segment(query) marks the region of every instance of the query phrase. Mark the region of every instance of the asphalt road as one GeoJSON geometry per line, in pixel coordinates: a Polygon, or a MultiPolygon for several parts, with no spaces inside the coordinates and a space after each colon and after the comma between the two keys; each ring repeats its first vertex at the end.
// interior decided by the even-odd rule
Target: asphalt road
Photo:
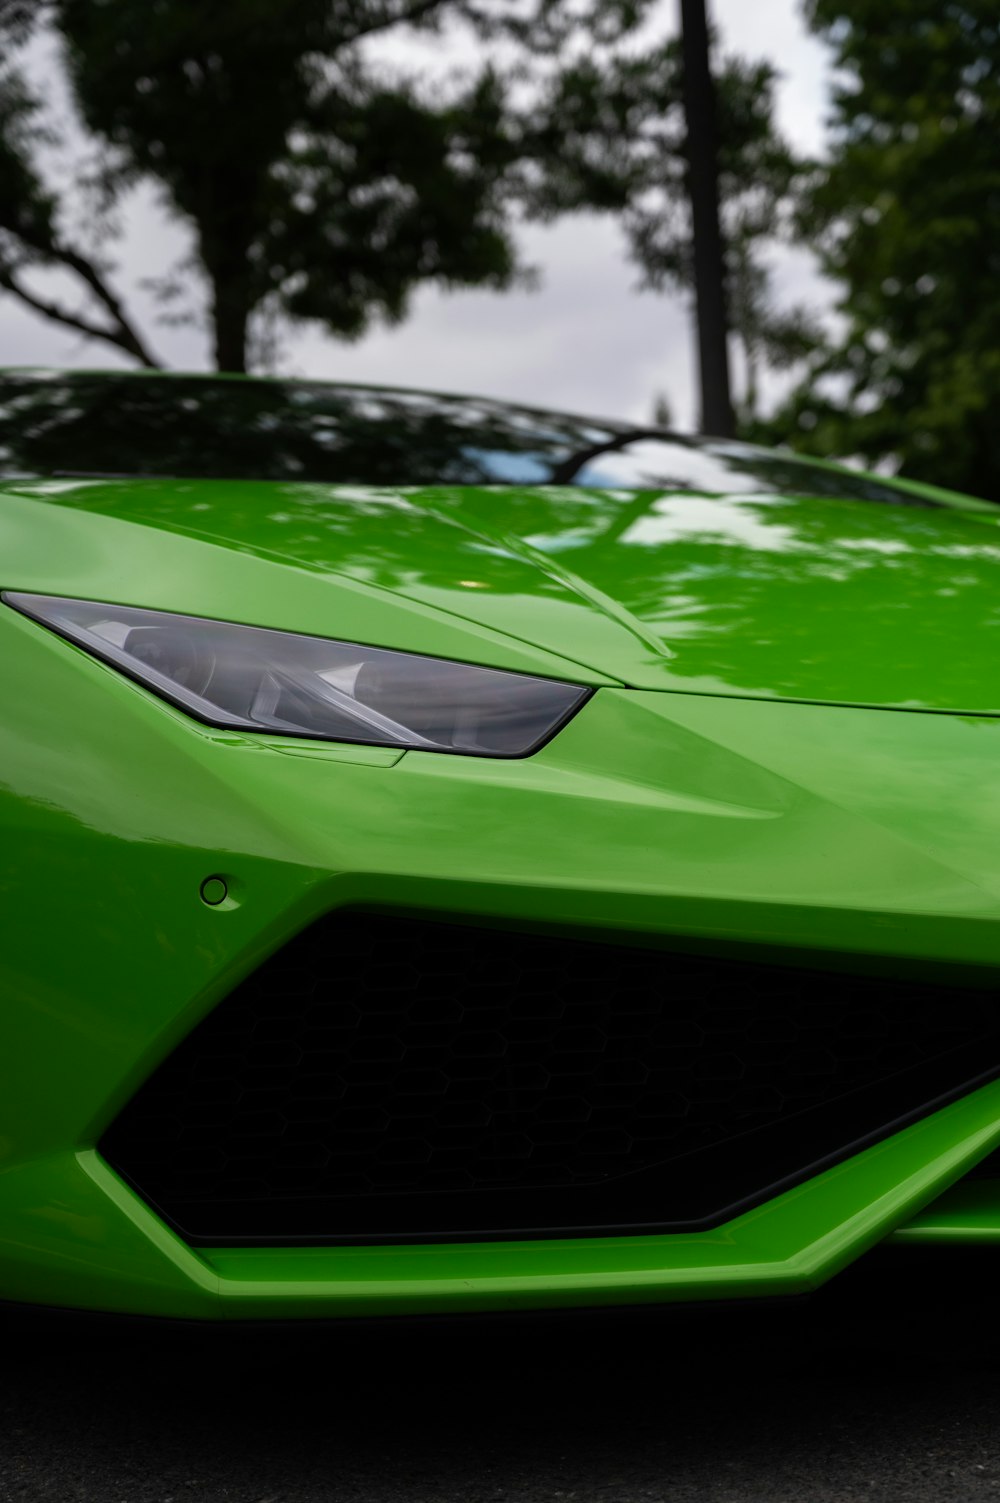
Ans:
{"type": "Polygon", "coordinates": [[[775,1310],[504,1321],[313,1328],[305,1332],[208,1332],[190,1328],[0,1320],[0,1503],[387,1503],[537,1503],[541,1500],[591,1500],[602,1503],[851,1503],[855,1500],[951,1503],[1000,1498],[1000,1312],[988,1263],[981,1289],[962,1278],[957,1294],[933,1296],[938,1274],[918,1272],[903,1285],[892,1271],[873,1292],[844,1286],[837,1296],[775,1310]]]}

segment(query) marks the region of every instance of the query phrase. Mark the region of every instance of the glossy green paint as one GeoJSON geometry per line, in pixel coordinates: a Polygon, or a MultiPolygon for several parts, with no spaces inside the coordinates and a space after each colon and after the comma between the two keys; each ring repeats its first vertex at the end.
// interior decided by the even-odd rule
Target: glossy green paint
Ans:
{"type": "Polygon", "coordinates": [[[580,714],[536,756],[503,762],[210,731],[13,610],[0,614],[0,1297],[175,1315],[316,1314],[687,1298],[810,1288],[915,1214],[1000,1139],[1000,1086],[989,1086],[734,1222],[704,1235],[409,1248],[198,1251],[185,1247],[99,1160],[99,1134],[153,1067],[243,975],[305,924],[339,904],[372,904],[659,935],[664,945],[822,955],[842,966],[947,967],[957,983],[1000,964],[1000,719],[780,702],[787,697],[907,700],[923,654],[928,709],[948,707],[947,660],[979,708],[996,710],[986,595],[1000,552],[991,518],[825,503],[810,534],[806,503],[726,502],[727,541],[627,542],[629,526],[672,518],[648,496],[600,562],[592,539],[567,569],[574,531],[602,493],[488,492],[381,497],[326,488],[40,482],[0,495],[0,588],[86,596],[355,639],[576,678],[597,690],[580,714]],[[824,550],[834,571],[861,556],[843,603],[817,579],[823,631],[798,618],[824,550]],[[516,550],[489,540],[485,511],[504,502],[540,522],[516,550]],[[864,608],[878,649],[852,638],[859,662],[823,654],[824,633],[864,608]],[[864,521],[870,537],[907,548],[904,580],[888,584],[856,542],[864,521]],[[654,652],[674,558],[688,603],[672,625],[670,654],[654,652]],[[905,600],[937,612],[935,631],[906,644],[905,600]],[[226,879],[226,901],[210,907],[198,895],[207,876],[226,879]],[[719,580],[726,567],[740,610],[727,614],[719,580]],[[771,548],[779,528],[793,527],[795,547],[771,548]],[[545,542],[558,503],[562,543],[545,542]],[[446,514],[460,501],[472,508],[459,527],[446,514]],[[707,664],[727,697],[705,693],[707,664]],[[637,558],[650,564],[645,596],[638,585],[637,558]]]}
{"type": "Polygon", "coordinates": [[[993,641],[1000,622],[1000,516],[983,502],[925,507],[771,495],[721,496],[560,488],[444,488],[393,491],[318,484],[145,480],[49,480],[19,483],[8,491],[36,509],[24,524],[35,537],[89,538],[87,566],[70,557],[56,579],[45,560],[45,581],[17,586],[150,606],[176,599],[176,576],[192,561],[191,589],[202,613],[487,661],[500,666],[528,666],[640,687],[700,693],[1000,714],[1000,684],[993,641]],[[150,580],[121,566],[134,552],[160,557],[150,580]],[[207,570],[219,595],[218,607],[205,606],[207,570]]]}
{"type": "Polygon", "coordinates": [[[1000,1084],[993,1084],[712,1232],[689,1234],[392,1247],[253,1249],[192,1249],[179,1240],[124,1186],[92,1150],[29,1161],[0,1179],[0,1224],[17,1229],[0,1248],[0,1278],[7,1298],[119,1311],[205,1319],[298,1318],[626,1304],[803,1293],[818,1287],[913,1213],[1000,1140],[1000,1084]]]}
{"type": "Polygon", "coordinates": [[[956,1244],[988,1243],[1000,1245],[1000,1184],[992,1180],[970,1180],[957,1183],[894,1232],[891,1239],[895,1243],[933,1244],[937,1243],[956,1244]]]}
{"type": "MultiPolygon", "coordinates": [[[[411,578],[373,568],[371,577],[334,571],[320,561],[298,560],[278,548],[264,549],[255,540],[255,490],[266,507],[285,507],[284,487],[214,482],[178,484],[178,490],[191,489],[194,509],[215,492],[245,503],[246,538],[221,541],[191,528],[139,525],[122,516],[84,509],[84,501],[110,489],[123,507],[146,486],[162,487],[162,483],[136,481],[109,486],[101,482],[47,481],[0,491],[0,557],[3,561],[3,588],[136,605],[388,646],[594,683],[616,681],[531,642],[485,626],[448,609],[447,602],[424,603],[416,586],[421,574],[419,562],[411,578]]],[[[396,518],[381,515],[383,535],[391,538],[396,518]]],[[[472,592],[459,588],[451,593],[459,604],[472,592]]]]}

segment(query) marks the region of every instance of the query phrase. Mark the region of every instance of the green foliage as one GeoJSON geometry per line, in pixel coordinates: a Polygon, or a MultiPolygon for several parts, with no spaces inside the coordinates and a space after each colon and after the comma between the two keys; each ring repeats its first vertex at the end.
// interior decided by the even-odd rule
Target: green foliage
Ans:
{"type": "MultiPolygon", "coordinates": [[[[48,0],[33,7],[20,0],[0,0],[0,41],[22,42],[32,20],[43,20],[58,36],[75,106],[101,158],[99,179],[106,208],[139,180],[152,180],[194,234],[194,267],[205,283],[218,367],[240,371],[266,322],[314,319],[340,338],[357,338],[374,319],[398,320],[420,283],[505,288],[521,273],[511,228],[529,181],[544,176],[546,140],[538,115],[562,53],[578,35],[611,50],[643,20],[651,0],[370,0],[111,0],[48,0]],[[475,43],[473,59],[454,78],[425,78],[380,60],[376,44],[390,32],[441,34],[461,28],[475,43]]],[[[68,217],[46,186],[28,137],[34,103],[11,73],[0,96],[0,284],[40,312],[118,345],[147,364],[154,363],[111,293],[107,264],[58,238],[55,225],[68,217]],[[89,297],[114,314],[105,325],[38,298],[23,279],[25,267],[61,265],[84,279],[89,297]]],[[[194,281],[188,267],[153,280],[171,318],[182,318],[194,281]]]]}
{"type": "MultiPolygon", "coordinates": [[[[0,62],[0,289],[14,295],[34,311],[93,337],[110,341],[144,365],[155,364],[137,332],[132,328],[119,302],[102,275],[96,261],[65,240],[59,229],[56,197],[39,176],[33,159],[38,146],[51,140],[40,122],[40,104],[14,68],[0,62]],[[32,266],[59,267],[71,273],[88,293],[97,315],[84,316],[33,293],[23,280],[23,269],[32,266]]],[[[0,11],[0,45],[6,36],[13,42],[20,40],[29,28],[28,7],[11,7],[0,11]]]]}
{"type": "Polygon", "coordinates": [[[838,67],[832,160],[816,177],[803,210],[803,228],[821,248],[823,268],[842,287],[842,328],[832,348],[814,360],[805,380],[771,430],[802,448],[820,454],[853,454],[889,463],[915,478],[1000,500],[1000,204],[1000,16],[994,0],[808,0],[808,20],[833,46],[838,67]]]}
{"type": "MultiPolygon", "coordinates": [[[[553,130],[558,133],[543,190],[549,213],[588,204],[620,212],[632,257],[640,269],[644,286],[691,290],[694,277],[679,42],[672,41],[648,51],[604,62],[586,58],[562,74],[550,112],[553,130]]],[[[761,367],[786,368],[810,355],[819,340],[819,330],[803,308],[785,308],[775,294],[765,253],[773,244],[792,238],[795,192],[807,169],[781,137],[774,120],[774,71],[768,66],[726,57],[717,71],[720,211],[726,247],[730,327],[741,349],[744,377],[741,407],[744,420],[756,415],[761,367]]]]}
{"type": "MultiPolygon", "coordinates": [[[[690,287],[691,269],[679,48],[644,31],[654,0],[211,0],[0,0],[0,41],[23,42],[32,16],[57,36],[70,91],[98,170],[90,186],[108,211],[141,180],[156,183],[167,207],[192,229],[193,261],[181,268],[152,268],[165,322],[191,319],[204,287],[217,367],[237,371],[259,362],[266,331],[299,320],[314,320],[338,338],[357,339],[376,320],[399,321],[420,284],[506,289],[523,274],[514,233],[517,221],[588,209],[619,215],[633,256],[649,286],[690,287]],[[387,61],[383,43],[395,36],[427,44],[462,42],[460,67],[426,76],[413,64],[387,61]]],[[[40,170],[38,106],[14,72],[0,82],[0,285],[42,313],[116,345],[146,365],[156,362],[114,294],[103,241],[69,239],[63,229],[80,205],[55,194],[40,170]],[[36,267],[59,266],[83,281],[89,311],[82,314],[39,298],[24,274],[36,267]]],[[[760,249],[781,225],[797,166],[773,127],[771,71],[728,62],[720,82],[722,174],[735,327],[746,357],[748,406],[755,406],[756,368],[797,357],[808,334],[800,314],[776,311],[760,249]]]]}
{"type": "Polygon", "coordinates": [[[0,75],[0,234],[32,247],[40,254],[52,248],[55,240],[53,199],[36,177],[31,164],[32,149],[41,134],[37,119],[38,104],[18,74],[8,71],[0,75]]]}

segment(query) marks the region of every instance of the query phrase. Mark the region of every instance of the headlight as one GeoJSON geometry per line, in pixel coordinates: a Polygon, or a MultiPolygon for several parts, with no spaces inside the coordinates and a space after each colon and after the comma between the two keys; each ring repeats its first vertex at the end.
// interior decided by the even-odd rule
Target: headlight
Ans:
{"type": "Polygon", "coordinates": [[[208,724],[277,734],[495,757],[519,757],[534,751],[561,726],[590,693],[580,685],[344,642],[163,612],[54,597],[3,592],[3,600],[208,724]]]}

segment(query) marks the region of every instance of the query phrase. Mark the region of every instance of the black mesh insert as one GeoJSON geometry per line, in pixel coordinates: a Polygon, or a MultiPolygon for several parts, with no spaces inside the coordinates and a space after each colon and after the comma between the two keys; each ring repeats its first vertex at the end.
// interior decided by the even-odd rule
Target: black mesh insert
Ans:
{"type": "Polygon", "coordinates": [[[152,1075],[106,1134],[100,1148],[109,1162],[193,1242],[243,1242],[413,1239],[675,1228],[716,1222],[1000,1070],[1000,992],[734,961],[649,948],[396,916],[343,912],[323,919],[276,954],[217,1007],[152,1075]]]}

